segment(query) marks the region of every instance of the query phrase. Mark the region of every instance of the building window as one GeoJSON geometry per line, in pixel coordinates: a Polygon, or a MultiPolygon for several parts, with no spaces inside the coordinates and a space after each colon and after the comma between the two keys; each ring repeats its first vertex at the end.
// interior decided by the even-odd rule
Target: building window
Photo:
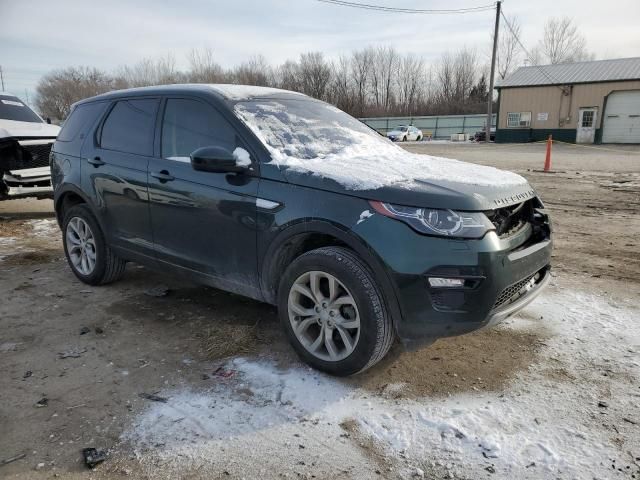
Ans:
{"type": "Polygon", "coordinates": [[[582,120],[581,127],[585,128],[589,128],[593,126],[594,116],[594,111],[592,110],[584,110],[582,113],[582,120]]]}
{"type": "Polygon", "coordinates": [[[531,123],[531,112],[509,112],[507,115],[507,128],[518,128],[529,127],[531,123]]]}

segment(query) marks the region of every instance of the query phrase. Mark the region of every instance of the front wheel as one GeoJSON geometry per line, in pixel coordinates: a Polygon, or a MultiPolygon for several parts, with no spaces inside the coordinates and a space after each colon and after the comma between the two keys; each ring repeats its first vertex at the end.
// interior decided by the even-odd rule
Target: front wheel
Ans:
{"type": "Polygon", "coordinates": [[[280,283],[278,301],[280,319],[292,345],[301,358],[312,367],[334,375],[345,376],[366,370],[383,358],[391,347],[394,337],[392,323],[372,273],[354,252],[340,247],[324,247],[306,253],[297,258],[287,269],[280,283]]]}
{"type": "Polygon", "coordinates": [[[106,242],[104,235],[97,221],[89,208],[85,203],[74,206],[65,212],[63,223],[63,242],[64,250],[69,266],[78,279],[89,285],[98,285],[112,282],[120,278],[124,271],[126,262],[116,256],[106,242]]]}

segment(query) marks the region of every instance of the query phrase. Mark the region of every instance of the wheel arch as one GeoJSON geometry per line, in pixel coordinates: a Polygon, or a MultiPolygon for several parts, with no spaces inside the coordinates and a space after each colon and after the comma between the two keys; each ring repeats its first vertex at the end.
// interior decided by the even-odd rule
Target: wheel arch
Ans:
{"type": "Polygon", "coordinates": [[[401,314],[397,297],[393,285],[383,261],[367,243],[367,242],[344,226],[323,220],[311,220],[305,219],[290,225],[280,232],[271,242],[263,257],[260,273],[260,282],[263,295],[266,301],[272,304],[277,304],[278,284],[282,274],[289,264],[296,258],[306,252],[325,246],[340,246],[348,248],[358,254],[365,263],[372,271],[386,302],[395,328],[401,314]]]}
{"type": "Polygon", "coordinates": [[[94,206],[87,196],[78,188],[69,184],[68,186],[62,188],[62,190],[56,193],[54,200],[54,207],[57,220],[61,228],[64,220],[64,212],[75,205],[82,204],[87,204],[100,224],[99,218],[96,214],[94,206]]]}

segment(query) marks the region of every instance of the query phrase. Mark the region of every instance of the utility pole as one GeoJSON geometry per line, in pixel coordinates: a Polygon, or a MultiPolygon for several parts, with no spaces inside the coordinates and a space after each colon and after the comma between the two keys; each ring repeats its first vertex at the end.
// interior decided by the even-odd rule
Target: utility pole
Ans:
{"type": "Polygon", "coordinates": [[[490,136],[492,120],[493,95],[496,59],[498,40],[500,16],[501,12],[501,0],[498,0],[496,6],[496,12],[493,42],[493,47],[491,65],[488,96],[487,107],[486,136],[486,142],[490,143],[490,136]]]}
{"type": "Polygon", "coordinates": [[[0,66],[0,81],[2,85],[2,90],[4,93],[5,89],[4,80],[3,75],[2,66],[0,66]]]}

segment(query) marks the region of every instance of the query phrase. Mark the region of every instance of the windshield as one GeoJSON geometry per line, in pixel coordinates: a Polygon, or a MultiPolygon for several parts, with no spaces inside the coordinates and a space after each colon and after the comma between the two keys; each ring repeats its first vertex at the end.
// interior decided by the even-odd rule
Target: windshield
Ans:
{"type": "Polygon", "coordinates": [[[42,123],[42,119],[26,105],[16,97],[12,96],[0,95],[0,119],[25,122],[42,123]]]}
{"type": "Polygon", "coordinates": [[[361,122],[331,105],[316,101],[304,99],[254,99],[256,100],[238,102],[235,107],[235,112],[261,139],[269,147],[284,156],[307,160],[340,154],[346,149],[354,146],[375,143],[388,144],[386,139],[361,122]]]}
{"type": "Polygon", "coordinates": [[[408,129],[408,127],[404,126],[400,126],[395,129],[402,132],[406,132],[408,129]]]}

